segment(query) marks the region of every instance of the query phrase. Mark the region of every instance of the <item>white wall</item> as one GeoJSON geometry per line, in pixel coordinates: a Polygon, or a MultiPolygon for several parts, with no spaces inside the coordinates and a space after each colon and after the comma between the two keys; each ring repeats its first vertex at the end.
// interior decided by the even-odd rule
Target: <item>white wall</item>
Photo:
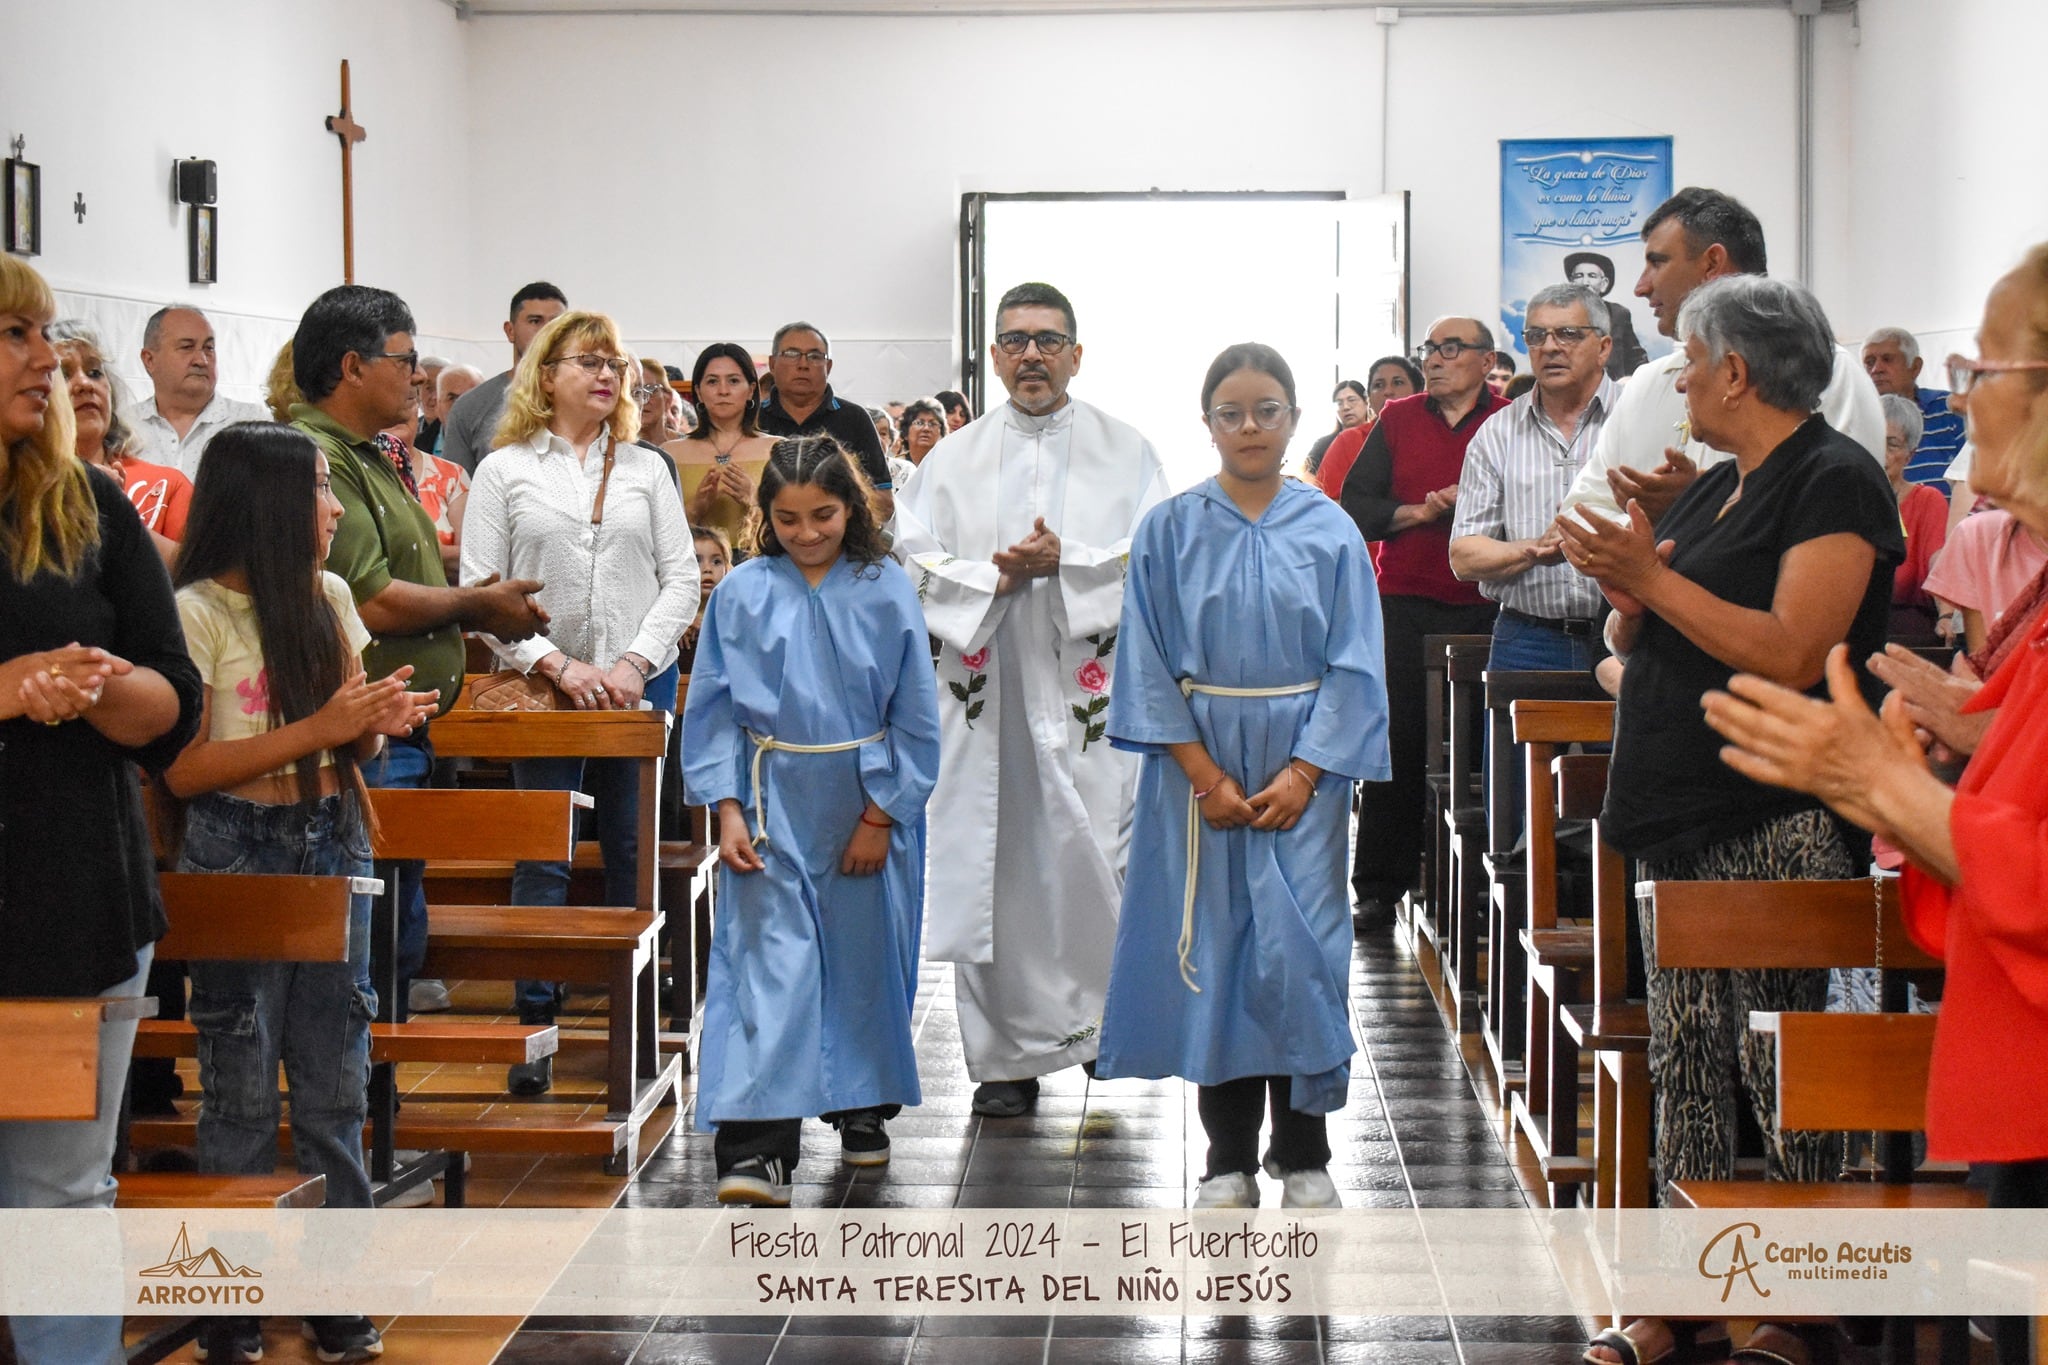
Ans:
{"type": "MultiPolygon", "coordinates": [[[[562,19],[479,18],[471,25],[470,86],[477,136],[471,184],[478,237],[471,277],[494,298],[537,274],[559,282],[574,303],[615,312],[631,339],[672,363],[687,363],[704,340],[733,339],[764,350],[775,325],[804,316],[831,335],[840,391],[871,401],[939,388],[953,381],[958,201],[963,191],[1197,189],[1378,190],[1380,32],[1369,11],[936,19],[660,16],[562,19]],[[667,174],[648,153],[669,147],[667,174]]],[[[1256,261],[1223,268],[1255,275],[1256,261]]]]}
{"type": "Polygon", "coordinates": [[[2035,0],[1862,0],[1861,43],[1853,52],[1849,261],[1858,287],[1835,322],[1857,337],[1880,325],[1901,325],[1917,333],[1928,361],[1921,383],[1946,388],[1936,370],[1948,351],[1975,354],[1973,338],[1988,288],[2032,244],[2048,239],[2048,156],[2040,144],[2040,57],[2048,48],[2048,6],[2035,0]]]}
{"type": "Polygon", "coordinates": [[[338,61],[351,59],[354,114],[370,136],[355,152],[356,278],[405,295],[427,337],[476,336],[487,310],[475,308],[456,250],[468,238],[466,34],[449,8],[424,0],[212,0],[200,6],[144,0],[69,0],[65,3],[0,5],[0,53],[8,54],[0,94],[0,137],[27,136],[26,157],[42,167],[44,252],[32,262],[55,287],[93,298],[69,298],[118,330],[106,338],[125,377],[139,379],[139,320],[163,302],[188,302],[217,315],[224,388],[253,398],[278,344],[313,297],[342,278],[339,146],[322,121],[340,107],[338,61]],[[219,284],[188,285],[186,210],[172,201],[172,162],[189,155],[219,163],[219,284]],[[79,191],[88,205],[83,224],[69,210],[79,191]]]}

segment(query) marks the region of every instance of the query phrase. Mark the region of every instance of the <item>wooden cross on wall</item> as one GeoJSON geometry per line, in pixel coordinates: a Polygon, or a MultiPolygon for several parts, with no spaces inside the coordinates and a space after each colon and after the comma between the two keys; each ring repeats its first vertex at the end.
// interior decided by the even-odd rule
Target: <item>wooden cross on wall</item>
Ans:
{"type": "Polygon", "coordinates": [[[342,184],[344,283],[354,283],[353,260],[352,146],[367,139],[367,131],[354,121],[350,105],[349,62],[344,60],[340,63],[341,109],[339,115],[326,117],[325,128],[340,139],[342,163],[342,184]]]}

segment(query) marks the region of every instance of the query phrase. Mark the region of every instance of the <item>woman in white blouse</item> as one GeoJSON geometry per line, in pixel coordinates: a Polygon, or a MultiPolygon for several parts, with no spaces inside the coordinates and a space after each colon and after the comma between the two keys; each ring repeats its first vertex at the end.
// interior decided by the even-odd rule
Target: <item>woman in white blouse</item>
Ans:
{"type": "MultiPolygon", "coordinates": [[[[475,470],[461,545],[462,581],[525,576],[545,583],[538,596],[551,619],[549,634],[515,644],[490,641],[504,665],[547,678],[581,710],[674,706],[677,642],[696,612],[700,584],[690,536],[674,486],[659,454],[634,442],[640,414],[627,379],[638,371],[609,316],[568,311],[537,335],[514,375],[492,452],[475,470]]],[[[596,831],[604,858],[607,904],[634,904],[638,808],[637,774],[630,759],[525,759],[512,763],[514,784],[523,789],[582,790],[594,797],[596,831]]],[[[521,862],[515,870],[512,893],[515,905],[565,904],[568,864],[521,862]]],[[[552,1023],[560,1000],[555,982],[520,981],[515,999],[522,1023],[552,1023]]],[[[514,1094],[540,1094],[551,1086],[550,1061],[513,1065],[507,1083],[514,1094]]]]}

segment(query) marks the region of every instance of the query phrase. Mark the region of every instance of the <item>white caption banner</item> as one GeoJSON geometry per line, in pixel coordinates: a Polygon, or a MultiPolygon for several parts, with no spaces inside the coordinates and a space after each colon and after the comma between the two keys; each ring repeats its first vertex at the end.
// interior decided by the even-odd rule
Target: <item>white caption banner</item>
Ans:
{"type": "Polygon", "coordinates": [[[427,1210],[399,1211],[0,1211],[0,1313],[346,1313],[464,1315],[1056,1314],[1061,1315],[1585,1315],[1614,1312],[1697,1315],[2048,1313],[2048,1220],[2030,1211],[1471,1211],[763,1210],[427,1210]]]}

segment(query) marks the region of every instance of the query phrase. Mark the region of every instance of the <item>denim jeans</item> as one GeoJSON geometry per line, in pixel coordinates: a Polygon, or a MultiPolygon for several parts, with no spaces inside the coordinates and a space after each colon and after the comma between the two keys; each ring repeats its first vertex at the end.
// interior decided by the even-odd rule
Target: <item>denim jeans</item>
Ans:
{"type": "MultiPolygon", "coordinates": [[[[326,1176],[326,1207],[369,1208],[372,1200],[361,1147],[369,1073],[369,1027],[377,1002],[369,977],[370,897],[353,897],[349,961],[313,963],[259,961],[193,962],[190,1016],[199,1036],[199,1065],[203,1099],[198,1129],[198,1159],[202,1172],[265,1175],[276,1168],[280,1103],[276,1077],[282,1059],[289,1089],[294,1150],[299,1172],[326,1176]]],[[[367,837],[353,796],[325,796],[314,806],[260,804],[211,793],[191,803],[180,867],[184,872],[368,876],[371,868],[367,837]]]]}
{"type": "MultiPolygon", "coordinates": [[[[1489,670],[1569,672],[1588,674],[1595,658],[1595,642],[1592,636],[1572,636],[1551,628],[1511,618],[1504,613],[1495,619],[1488,663],[1489,670]]],[[[1518,770],[1510,797],[1512,816],[1510,827],[1498,832],[1500,848],[1510,848],[1519,840],[1524,824],[1525,785],[1518,770]]],[[[1486,760],[1482,773],[1482,791],[1489,803],[1492,774],[1492,730],[1488,727],[1486,760]]]]}
{"type": "MultiPolygon", "coordinates": [[[[580,790],[594,799],[594,809],[589,812],[603,857],[606,905],[630,907],[636,905],[640,759],[539,758],[514,761],[511,765],[514,786],[522,790],[580,790]]],[[[511,886],[512,903],[523,906],[555,906],[566,905],[571,866],[565,862],[521,861],[515,865],[511,886]]],[[[556,1013],[555,982],[522,980],[516,984],[514,1004],[523,1023],[552,1022],[556,1013]]]]}
{"type": "MultiPolygon", "coordinates": [[[[428,937],[428,920],[423,881],[424,863],[416,860],[383,862],[377,874],[396,887],[398,899],[398,939],[396,969],[399,995],[402,1001],[410,980],[424,964],[428,937]]],[[[362,767],[363,778],[370,787],[419,789],[430,786],[435,759],[427,728],[421,728],[409,737],[388,737],[380,755],[362,767]]]]}
{"type": "MultiPolygon", "coordinates": [[[[137,1020],[104,1021],[100,1027],[97,1118],[87,1121],[24,1121],[0,1123],[0,1208],[112,1208],[117,1188],[110,1171],[137,1020]]],[[[23,1365],[107,1365],[123,1361],[121,1316],[19,1315],[11,1319],[16,1359],[23,1365]]],[[[108,998],[142,995],[154,949],[146,946],[137,953],[135,975],[103,992],[108,998]]],[[[105,1259],[117,1262],[121,1254],[118,1231],[110,1215],[103,1230],[105,1259]]],[[[12,1249],[10,1255],[28,1255],[24,1249],[12,1249]]]]}

